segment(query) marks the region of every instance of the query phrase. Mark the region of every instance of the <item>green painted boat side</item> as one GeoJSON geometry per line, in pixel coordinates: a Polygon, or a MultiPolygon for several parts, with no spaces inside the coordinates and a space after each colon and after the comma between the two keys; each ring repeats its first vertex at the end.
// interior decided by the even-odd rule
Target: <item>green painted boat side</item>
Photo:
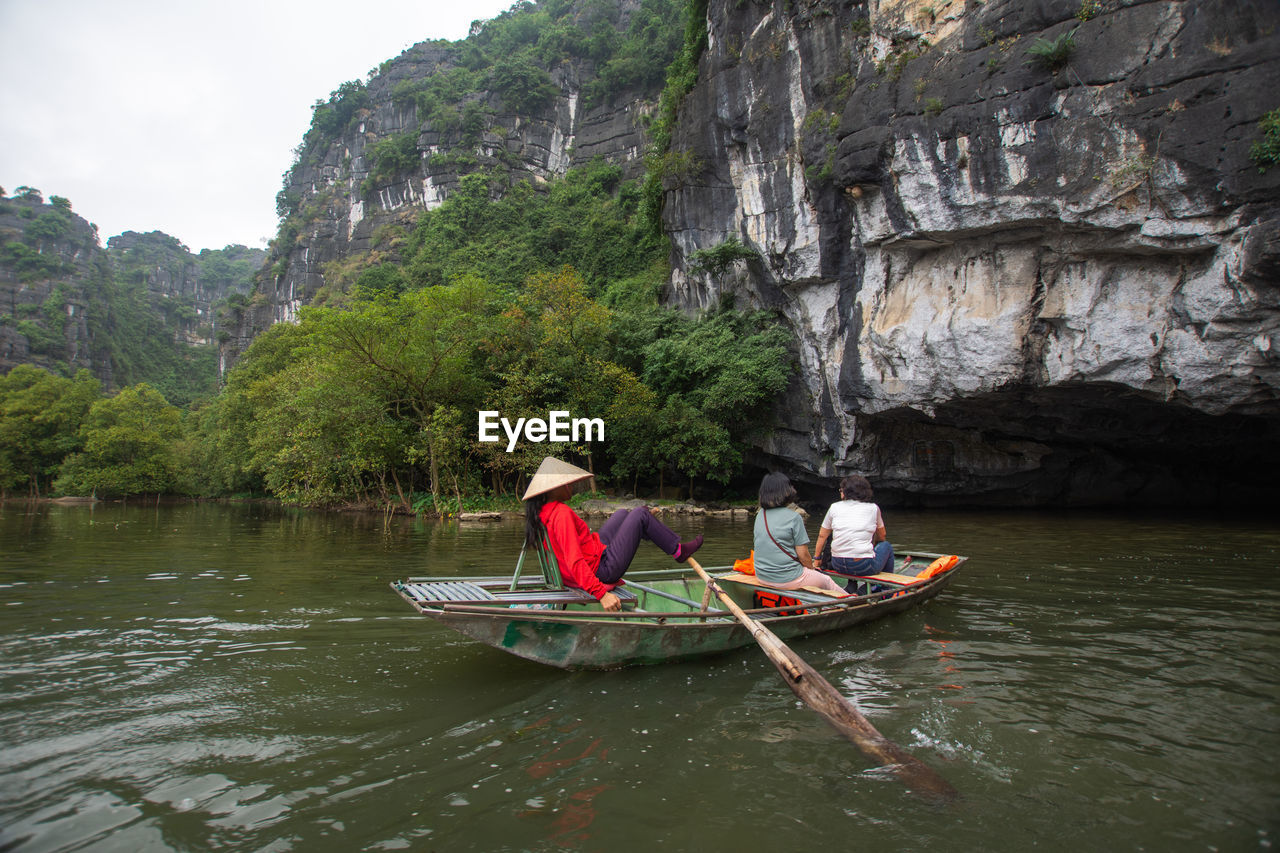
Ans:
{"type": "MultiPolygon", "coordinates": [[[[525,659],[565,669],[612,669],[626,666],[664,663],[726,652],[754,644],[753,636],[712,598],[711,609],[696,606],[705,586],[688,567],[648,572],[632,572],[625,576],[638,599],[636,608],[609,614],[596,604],[540,605],[564,609],[544,609],[502,601],[510,577],[452,578],[412,578],[391,583],[393,588],[420,613],[477,641],[525,659]],[[469,583],[489,591],[494,600],[424,602],[411,595],[410,584],[469,583]],[[687,600],[688,604],[640,590],[641,585],[687,600]]],[[[955,578],[966,559],[962,557],[954,568],[906,587],[883,583],[868,595],[839,599],[808,593],[781,593],[802,600],[804,612],[796,613],[795,608],[759,608],[752,595],[757,588],[730,582],[721,584],[754,618],[758,618],[783,640],[841,630],[913,608],[939,594],[955,578]]],[[[518,594],[537,595],[538,586],[521,581],[518,594]]],[[[939,555],[915,552],[900,556],[931,560],[939,555]]],[[[732,568],[709,569],[713,576],[732,568]]],[[[902,558],[895,569],[902,571],[902,558]]],[[[916,562],[922,569],[928,562],[916,562]]]]}

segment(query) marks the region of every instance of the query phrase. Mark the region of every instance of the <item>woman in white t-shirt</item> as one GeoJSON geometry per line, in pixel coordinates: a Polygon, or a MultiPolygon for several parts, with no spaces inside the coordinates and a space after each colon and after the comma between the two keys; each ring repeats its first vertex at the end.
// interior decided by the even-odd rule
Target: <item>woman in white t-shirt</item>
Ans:
{"type": "MultiPolygon", "coordinates": [[[[894,554],[888,538],[880,508],[872,500],[873,494],[869,482],[861,476],[849,475],[842,479],[840,485],[841,501],[831,505],[821,525],[814,552],[814,561],[819,560],[829,540],[831,545],[829,570],[844,575],[865,576],[894,570],[894,554]]],[[[854,592],[855,580],[847,583],[847,591],[854,592]]]]}

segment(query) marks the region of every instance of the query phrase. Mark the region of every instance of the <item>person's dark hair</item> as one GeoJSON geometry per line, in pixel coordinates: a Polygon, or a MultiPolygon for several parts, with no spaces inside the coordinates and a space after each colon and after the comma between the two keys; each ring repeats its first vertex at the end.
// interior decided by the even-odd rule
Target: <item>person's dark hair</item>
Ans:
{"type": "Polygon", "coordinates": [[[762,481],[759,492],[759,504],[764,509],[783,507],[795,501],[797,497],[797,492],[786,475],[780,472],[773,472],[765,476],[762,481]]]}
{"type": "Polygon", "coordinates": [[[841,494],[844,499],[870,503],[873,497],[873,491],[867,479],[859,475],[848,475],[841,480],[840,487],[841,494]]]}
{"type": "Polygon", "coordinates": [[[550,498],[548,492],[530,497],[525,502],[525,511],[526,541],[527,545],[536,545],[546,534],[546,528],[540,517],[540,512],[550,498]]]}

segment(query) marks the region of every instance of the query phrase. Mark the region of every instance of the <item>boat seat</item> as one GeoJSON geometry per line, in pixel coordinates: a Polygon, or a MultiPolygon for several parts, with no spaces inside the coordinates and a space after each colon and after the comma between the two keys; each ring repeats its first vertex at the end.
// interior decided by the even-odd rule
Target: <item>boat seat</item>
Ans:
{"type": "MultiPolygon", "coordinates": [[[[548,605],[560,607],[570,604],[592,604],[597,602],[596,598],[585,590],[567,587],[564,583],[554,552],[544,532],[534,541],[532,549],[538,560],[546,589],[519,591],[518,588],[526,554],[529,549],[528,543],[523,547],[508,591],[499,594],[500,600],[516,606],[533,606],[548,605]]],[[[635,610],[639,600],[634,593],[619,586],[611,591],[621,600],[623,610],[635,610]]]]}
{"type": "Polygon", "coordinates": [[[845,593],[825,589],[813,586],[803,586],[795,589],[781,590],[760,581],[756,576],[737,572],[731,572],[726,574],[716,576],[714,580],[743,584],[771,590],[790,595],[797,593],[803,593],[837,599],[845,597],[845,593]]]}
{"type": "Polygon", "coordinates": [[[903,586],[907,586],[923,582],[923,579],[910,575],[905,575],[885,572],[867,576],[857,576],[857,580],[863,580],[876,581],[903,586]]]}

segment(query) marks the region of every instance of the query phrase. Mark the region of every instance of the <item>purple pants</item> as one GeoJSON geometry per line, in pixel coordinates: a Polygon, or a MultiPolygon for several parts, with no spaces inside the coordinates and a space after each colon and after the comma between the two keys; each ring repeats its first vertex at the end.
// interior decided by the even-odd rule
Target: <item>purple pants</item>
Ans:
{"type": "Polygon", "coordinates": [[[642,506],[628,510],[621,509],[612,514],[600,529],[598,535],[606,547],[595,572],[598,579],[607,584],[617,583],[627,571],[642,539],[648,539],[664,552],[673,556],[680,542],[677,534],[653,516],[648,507],[642,506]]]}

